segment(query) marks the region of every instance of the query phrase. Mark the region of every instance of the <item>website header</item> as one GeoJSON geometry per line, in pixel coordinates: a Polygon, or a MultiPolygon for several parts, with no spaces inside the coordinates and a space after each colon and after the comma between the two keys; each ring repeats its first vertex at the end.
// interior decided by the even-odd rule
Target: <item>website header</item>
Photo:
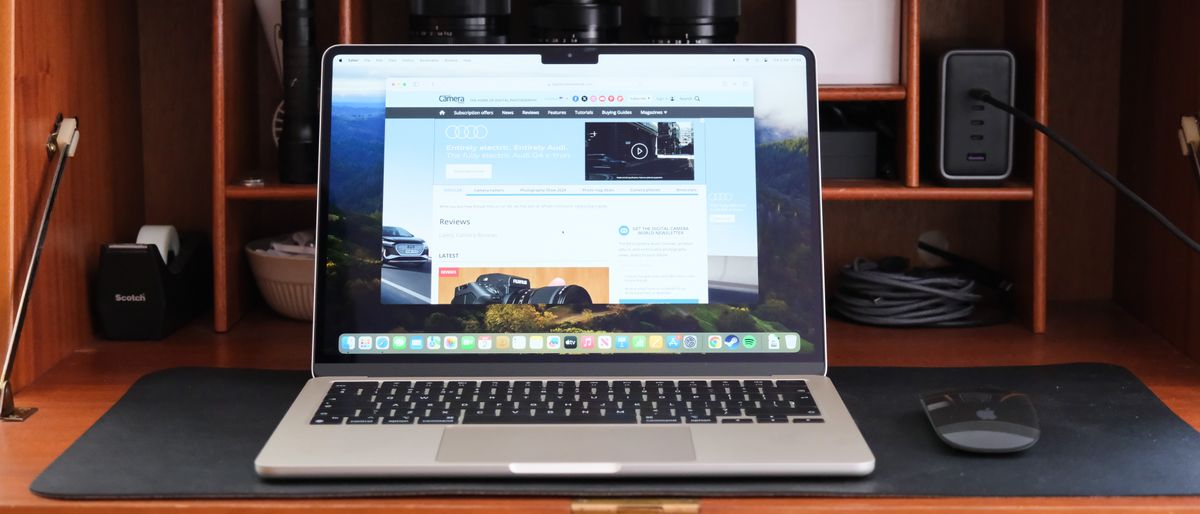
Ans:
{"type": "Polygon", "coordinates": [[[753,107],[616,107],[594,108],[537,106],[533,107],[494,107],[454,107],[387,107],[386,112],[387,119],[425,119],[432,118],[455,119],[493,119],[566,118],[593,118],[597,119],[618,118],[753,118],[753,107]]]}
{"type": "Polygon", "coordinates": [[[388,80],[386,92],[386,107],[448,107],[571,107],[575,108],[604,107],[624,108],[647,107],[731,107],[735,106],[748,107],[753,105],[753,83],[750,79],[738,78],[697,79],[681,84],[677,81],[635,79],[583,78],[576,79],[554,78],[509,78],[505,79],[461,78],[410,78],[396,77],[388,80]]]}

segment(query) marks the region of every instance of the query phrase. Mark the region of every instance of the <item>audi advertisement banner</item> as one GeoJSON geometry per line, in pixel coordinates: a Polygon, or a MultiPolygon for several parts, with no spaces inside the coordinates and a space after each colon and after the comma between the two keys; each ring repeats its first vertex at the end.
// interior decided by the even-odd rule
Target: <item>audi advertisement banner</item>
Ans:
{"type": "Polygon", "coordinates": [[[486,125],[478,124],[451,124],[444,127],[442,131],[445,138],[449,140],[481,140],[487,138],[489,130],[486,125]]]}

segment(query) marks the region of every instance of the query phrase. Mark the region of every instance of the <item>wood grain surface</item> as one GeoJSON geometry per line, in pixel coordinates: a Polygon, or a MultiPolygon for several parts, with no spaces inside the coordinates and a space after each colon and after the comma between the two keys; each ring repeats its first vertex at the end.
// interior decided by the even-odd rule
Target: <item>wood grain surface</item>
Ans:
{"type": "Polygon", "coordinates": [[[209,59],[212,47],[211,8],[207,2],[182,1],[137,0],[137,10],[142,120],[142,146],[145,216],[148,224],[171,224],[181,231],[195,231],[209,235],[212,225],[211,181],[212,165],[212,69],[209,59]]]}
{"type": "MultiPolygon", "coordinates": [[[[13,134],[15,127],[13,92],[13,66],[15,34],[13,28],[15,9],[14,0],[0,0],[0,134],[13,134]]],[[[12,314],[14,309],[12,298],[15,265],[13,264],[15,247],[13,239],[15,226],[11,223],[1,223],[0,228],[0,341],[7,342],[10,335],[12,314]]],[[[0,137],[0,219],[12,220],[15,215],[13,198],[14,168],[14,137],[0,137]]]]}
{"type": "Polygon", "coordinates": [[[65,172],[47,237],[30,308],[25,327],[24,343],[17,356],[14,380],[18,389],[76,349],[77,342],[91,337],[92,327],[89,286],[97,269],[101,243],[132,240],[144,220],[142,172],[141,107],[139,100],[137,17],[135,1],[76,2],[67,0],[9,1],[4,9],[13,13],[12,26],[2,33],[13,40],[0,48],[12,54],[12,73],[0,78],[11,85],[12,116],[11,129],[0,132],[5,145],[11,145],[9,173],[2,174],[9,192],[2,203],[12,212],[4,220],[10,229],[11,259],[0,273],[9,284],[21,280],[53,165],[47,158],[45,143],[58,113],[79,118],[80,148],[65,172]]]}
{"type": "MultiPolygon", "coordinates": [[[[1198,47],[1192,22],[1200,16],[1200,3],[1187,1],[1166,1],[1145,3],[1125,2],[1120,121],[1119,178],[1195,239],[1200,239],[1200,191],[1191,162],[1180,154],[1176,134],[1181,116],[1200,114],[1200,62],[1193,57],[1198,47]]],[[[1150,326],[1196,358],[1200,358],[1200,256],[1192,252],[1131,202],[1119,198],[1116,205],[1114,298],[1150,326]]]]}

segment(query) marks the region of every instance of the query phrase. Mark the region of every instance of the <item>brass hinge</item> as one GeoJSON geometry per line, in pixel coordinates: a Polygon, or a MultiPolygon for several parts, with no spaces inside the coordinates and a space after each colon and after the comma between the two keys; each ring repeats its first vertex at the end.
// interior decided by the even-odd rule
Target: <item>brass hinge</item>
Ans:
{"type": "Polygon", "coordinates": [[[700,505],[698,500],[692,499],[670,499],[638,498],[636,499],[579,499],[572,502],[571,510],[572,514],[585,513],[593,514],[604,513],[629,514],[695,514],[700,512],[700,505]]]}

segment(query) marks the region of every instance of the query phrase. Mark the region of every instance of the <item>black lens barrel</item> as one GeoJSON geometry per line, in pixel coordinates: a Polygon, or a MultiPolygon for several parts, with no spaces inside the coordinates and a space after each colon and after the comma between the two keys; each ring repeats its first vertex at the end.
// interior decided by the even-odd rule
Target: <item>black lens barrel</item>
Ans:
{"type": "Polygon", "coordinates": [[[684,44],[712,44],[735,43],[738,32],[738,20],[741,10],[741,0],[645,0],[644,13],[646,17],[646,34],[648,42],[655,43],[684,44]]]}
{"type": "Polygon", "coordinates": [[[570,43],[593,44],[618,42],[621,23],[621,6],[613,0],[541,0],[536,2],[532,10],[531,21],[532,37],[536,43],[570,43]]]}
{"type": "Polygon", "coordinates": [[[509,17],[511,13],[511,0],[410,0],[410,41],[414,43],[453,44],[500,44],[507,43],[509,39],[509,17]]]}
{"type": "MultiPolygon", "coordinates": [[[[410,41],[414,43],[457,44],[502,44],[511,41],[509,20],[512,12],[511,0],[410,0],[410,41]]],[[[683,44],[735,43],[738,32],[738,21],[741,11],[741,0],[644,0],[645,40],[650,43],[683,44]]],[[[617,0],[533,0],[529,21],[532,41],[539,43],[567,43],[590,44],[615,43],[620,41],[621,5],[617,0]]]]}
{"type": "Polygon", "coordinates": [[[319,75],[318,54],[314,44],[313,0],[284,0],[282,4],[283,76],[285,112],[282,131],[279,142],[280,182],[306,184],[315,183],[317,178],[316,147],[317,128],[318,88],[316,82],[319,75]]]}

